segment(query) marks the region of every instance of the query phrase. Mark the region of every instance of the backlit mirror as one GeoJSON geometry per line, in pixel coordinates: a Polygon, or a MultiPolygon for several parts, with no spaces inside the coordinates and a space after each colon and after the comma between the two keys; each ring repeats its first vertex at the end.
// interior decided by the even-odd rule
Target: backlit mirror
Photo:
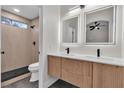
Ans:
{"type": "Polygon", "coordinates": [[[76,17],[64,19],[62,22],[63,25],[62,30],[63,28],[62,35],[62,39],[63,43],[77,43],[78,41],[78,35],[77,37],[78,33],[78,18],[76,15],[76,17]]]}
{"type": "Polygon", "coordinates": [[[95,10],[91,10],[93,11],[87,12],[85,13],[85,17],[86,19],[85,24],[86,30],[85,28],[86,32],[86,44],[114,44],[115,34],[116,25],[115,24],[115,17],[116,19],[115,12],[116,14],[115,7],[113,6],[110,6],[102,8],[95,10]]]}

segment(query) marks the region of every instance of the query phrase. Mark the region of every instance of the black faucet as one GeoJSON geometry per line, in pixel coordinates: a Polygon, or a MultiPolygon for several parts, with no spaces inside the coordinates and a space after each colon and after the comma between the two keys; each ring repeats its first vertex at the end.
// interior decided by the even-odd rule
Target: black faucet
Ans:
{"type": "Polygon", "coordinates": [[[69,48],[64,49],[67,50],[67,54],[69,54],[70,50],[69,48]]]}
{"type": "Polygon", "coordinates": [[[100,57],[100,49],[97,49],[97,57],[100,57]]]}

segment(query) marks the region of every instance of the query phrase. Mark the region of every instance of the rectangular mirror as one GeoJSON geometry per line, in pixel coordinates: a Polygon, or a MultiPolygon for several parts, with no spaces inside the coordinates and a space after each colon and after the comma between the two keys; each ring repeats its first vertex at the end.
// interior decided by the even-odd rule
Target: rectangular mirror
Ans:
{"type": "Polygon", "coordinates": [[[78,41],[78,28],[79,30],[78,25],[79,25],[78,22],[79,19],[77,15],[76,17],[67,18],[62,21],[62,26],[63,24],[62,28],[63,32],[62,30],[62,42],[65,43],[77,43],[78,41]]]}
{"type": "Polygon", "coordinates": [[[115,26],[116,15],[115,6],[109,6],[95,10],[93,10],[89,12],[85,12],[85,24],[86,40],[86,44],[114,44],[115,42],[115,34],[116,24],[115,26]]]}

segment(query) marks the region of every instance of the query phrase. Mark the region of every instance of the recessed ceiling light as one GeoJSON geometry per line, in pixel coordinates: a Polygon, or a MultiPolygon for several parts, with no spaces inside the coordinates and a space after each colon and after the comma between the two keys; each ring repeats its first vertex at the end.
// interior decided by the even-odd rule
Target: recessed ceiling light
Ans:
{"type": "Polygon", "coordinates": [[[13,10],[16,12],[20,12],[20,10],[15,8],[13,10]]]}

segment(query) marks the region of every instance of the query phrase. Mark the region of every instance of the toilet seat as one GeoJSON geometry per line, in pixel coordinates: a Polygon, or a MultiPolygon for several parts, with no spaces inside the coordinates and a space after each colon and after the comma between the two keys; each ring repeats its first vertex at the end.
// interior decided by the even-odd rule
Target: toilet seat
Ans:
{"type": "Polygon", "coordinates": [[[40,68],[36,67],[30,67],[27,69],[32,70],[38,70],[40,68]]]}
{"type": "Polygon", "coordinates": [[[39,68],[39,63],[38,62],[36,63],[30,64],[29,66],[29,70],[38,70],[39,68]]]}
{"type": "Polygon", "coordinates": [[[30,64],[29,67],[39,67],[39,63],[38,62],[36,63],[30,64]]]}

